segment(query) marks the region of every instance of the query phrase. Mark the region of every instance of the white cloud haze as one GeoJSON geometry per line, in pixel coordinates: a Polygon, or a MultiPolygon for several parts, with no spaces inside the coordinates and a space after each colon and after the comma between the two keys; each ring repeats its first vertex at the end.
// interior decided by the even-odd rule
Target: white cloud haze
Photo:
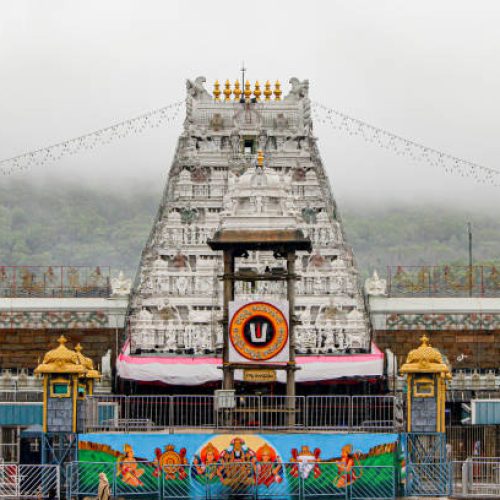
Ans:
{"type": "MultiPolygon", "coordinates": [[[[309,79],[311,98],[381,127],[458,156],[499,170],[500,72],[500,5],[499,1],[427,0],[413,1],[381,0],[276,1],[256,3],[158,0],[0,0],[0,155],[2,159],[82,134],[184,98],[184,80],[205,74],[210,91],[214,80],[237,79],[243,58],[251,80],[281,79],[286,93],[290,76],[309,79]]],[[[500,189],[477,184],[471,179],[455,178],[425,164],[416,164],[318,124],[316,131],[335,194],[341,200],[404,201],[441,200],[464,208],[473,203],[498,212],[500,189]]],[[[15,175],[40,180],[47,175],[88,182],[108,183],[110,187],[130,182],[156,186],[164,182],[181,128],[182,118],[173,126],[167,125],[59,162],[15,175]]]]}

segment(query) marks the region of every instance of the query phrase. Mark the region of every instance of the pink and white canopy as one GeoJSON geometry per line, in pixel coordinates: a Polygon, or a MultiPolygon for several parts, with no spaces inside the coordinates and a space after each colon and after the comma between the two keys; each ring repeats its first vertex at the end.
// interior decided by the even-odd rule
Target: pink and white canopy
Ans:
{"type": "MultiPolygon", "coordinates": [[[[130,354],[130,346],[127,342],[117,359],[116,365],[119,377],[124,379],[147,382],[159,382],[171,385],[195,386],[222,380],[221,359],[214,357],[185,357],[134,356],[130,354]]],[[[305,382],[324,381],[342,378],[370,377],[383,375],[384,354],[372,343],[372,352],[367,354],[360,354],[329,356],[298,356],[295,361],[301,369],[296,372],[296,383],[305,382]]],[[[278,382],[285,382],[286,372],[278,369],[277,374],[278,382]]],[[[243,370],[235,370],[235,380],[243,380],[243,370]]]]}

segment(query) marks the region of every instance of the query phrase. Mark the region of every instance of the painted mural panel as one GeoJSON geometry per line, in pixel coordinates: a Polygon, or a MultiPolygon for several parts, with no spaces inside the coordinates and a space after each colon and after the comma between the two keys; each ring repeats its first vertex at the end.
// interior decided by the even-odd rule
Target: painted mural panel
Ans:
{"type": "Polygon", "coordinates": [[[162,488],[165,495],[184,496],[194,498],[209,493],[215,496],[226,493],[252,494],[256,490],[259,495],[284,497],[297,495],[299,490],[314,495],[340,495],[348,487],[379,489],[385,491],[394,489],[394,467],[399,464],[398,434],[146,434],[81,434],[79,444],[79,467],[85,467],[85,477],[96,486],[99,472],[105,469],[117,493],[145,493],[162,488]]]}

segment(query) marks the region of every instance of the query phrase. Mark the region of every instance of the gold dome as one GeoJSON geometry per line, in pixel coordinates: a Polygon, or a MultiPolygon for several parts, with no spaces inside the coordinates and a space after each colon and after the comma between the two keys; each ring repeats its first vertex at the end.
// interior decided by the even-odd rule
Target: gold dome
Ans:
{"type": "Polygon", "coordinates": [[[441,353],[430,345],[428,337],[424,334],[421,338],[421,345],[416,349],[411,350],[407,356],[406,362],[401,368],[400,373],[415,373],[417,372],[440,373],[447,378],[451,378],[450,368],[443,360],[441,353]]]}
{"type": "Polygon", "coordinates": [[[83,375],[87,378],[100,378],[100,375],[98,371],[94,369],[93,363],[92,359],[85,356],[81,352],[83,349],[79,342],[75,348],[76,354],[78,358],[79,363],[86,369],[86,373],[83,375]]]}
{"type": "Polygon", "coordinates": [[[45,354],[43,361],[35,370],[35,374],[54,373],[63,373],[76,374],[85,373],[86,371],[85,367],[80,364],[77,353],[65,346],[67,339],[62,335],[58,338],[59,346],[45,354]]]}

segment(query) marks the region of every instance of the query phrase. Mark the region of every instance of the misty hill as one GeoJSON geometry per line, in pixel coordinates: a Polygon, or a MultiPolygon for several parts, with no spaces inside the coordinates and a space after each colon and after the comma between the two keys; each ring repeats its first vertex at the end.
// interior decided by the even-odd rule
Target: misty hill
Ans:
{"type": "MultiPolygon", "coordinates": [[[[112,191],[101,188],[72,185],[59,181],[34,185],[28,182],[18,181],[3,184],[0,188],[0,265],[109,265],[115,270],[123,270],[130,276],[134,275],[142,248],[148,236],[157,208],[161,193],[145,187],[112,191]]],[[[353,247],[357,260],[364,275],[377,268],[382,275],[387,265],[409,265],[455,263],[465,264],[468,258],[466,221],[470,219],[473,225],[475,263],[500,262],[500,220],[484,212],[471,213],[452,207],[387,205],[387,206],[349,204],[340,207],[348,241],[353,247]]]]}

